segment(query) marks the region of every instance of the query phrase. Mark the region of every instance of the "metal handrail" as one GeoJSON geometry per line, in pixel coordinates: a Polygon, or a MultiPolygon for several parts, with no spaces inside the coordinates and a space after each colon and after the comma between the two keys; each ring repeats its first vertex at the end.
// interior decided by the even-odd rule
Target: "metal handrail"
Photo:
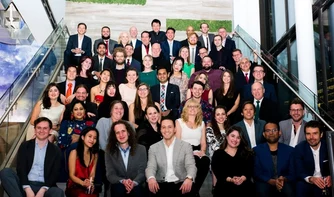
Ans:
{"type": "Polygon", "coordinates": [[[20,91],[10,104],[9,106],[3,114],[1,118],[0,119],[0,124],[2,124],[6,117],[12,109],[16,103],[19,98],[23,93],[30,83],[35,76],[35,75],[39,70],[40,66],[41,67],[45,60],[47,58],[53,47],[58,40],[61,34],[58,34],[58,35],[55,40],[49,48],[40,62],[36,67],[30,76],[27,81],[23,86],[20,91]]]}
{"type": "Polygon", "coordinates": [[[270,66],[268,62],[263,59],[259,52],[255,50],[251,47],[249,43],[247,43],[245,39],[241,36],[240,35],[236,30],[235,32],[240,39],[260,58],[263,63],[265,63],[268,68],[284,83],[299,99],[304,102],[305,105],[321,120],[330,130],[334,131],[334,129],[319,115],[317,111],[313,109],[313,107],[306,102],[288,83],[280,76],[278,72],[270,66]]]}

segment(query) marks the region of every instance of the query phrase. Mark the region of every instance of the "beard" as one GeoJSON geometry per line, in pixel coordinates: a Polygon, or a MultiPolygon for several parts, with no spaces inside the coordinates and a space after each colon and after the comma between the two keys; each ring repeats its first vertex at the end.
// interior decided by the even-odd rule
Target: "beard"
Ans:
{"type": "Polygon", "coordinates": [[[102,39],[105,40],[109,40],[110,38],[110,34],[109,36],[105,36],[101,35],[102,39]]]}
{"type": "Polygon", "coordinates": [[[211,66],[207,67],[203,67],[203,69],[207,71],[211,69],[213,67],[211,66]]]}

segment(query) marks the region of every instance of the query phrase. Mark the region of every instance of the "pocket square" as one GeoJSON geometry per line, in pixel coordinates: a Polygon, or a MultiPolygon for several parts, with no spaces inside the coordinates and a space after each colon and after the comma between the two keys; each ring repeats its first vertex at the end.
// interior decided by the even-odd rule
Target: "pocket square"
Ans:
{"type": "Polygon", "coordinates": [[[172,94],[175,92],[170,92],[172,94]]]}

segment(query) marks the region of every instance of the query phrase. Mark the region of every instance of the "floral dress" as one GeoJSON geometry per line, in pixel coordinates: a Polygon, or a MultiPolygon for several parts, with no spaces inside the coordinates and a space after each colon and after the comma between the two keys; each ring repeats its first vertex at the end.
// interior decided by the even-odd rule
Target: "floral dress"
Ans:
{"type": "Polygon", "coordinates": [[[188,84],[189,80],[186,74],[184,73],[183,72],[181,77],[176,77],[173,75],[170,77],[169,82],[170,83],[178,86],[180,91],[180,102],[184,101],[186,98],[186,93],[188,89],[188,84]]]}
{"type": "Polygon", "coordinates": [[[221,137],[217,139],[217,138],[214,133],[213,129],[211,127],[207,127],[206,131],[206,135],[207,143],[209,149],[208,150],[210,158],[212,158],[214,151],[218,150],[220,147],[220,146],[225,138],[225,130],[223,130],[221,131],[222,137],[221,137]]]}
{"type": "Polygon", "coordinates": [[[63,120],[61,124],[59,132],[58,145],[61,149],[66,148],[72,143],[72,136],[73,134],[80,135],[82,130],[90,126],[95,127],[95,125],[93,121],[87,120],[80,120],[82,121],[76,120],[63,120]]]}

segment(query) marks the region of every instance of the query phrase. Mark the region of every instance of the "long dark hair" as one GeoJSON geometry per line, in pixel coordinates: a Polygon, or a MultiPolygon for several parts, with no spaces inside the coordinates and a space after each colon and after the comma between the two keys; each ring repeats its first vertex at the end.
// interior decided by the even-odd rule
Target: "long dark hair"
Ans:
{"type": "Polygon", "coordinates": [[[227,129],[226,136],[222,144],[221,145],[220,149],[225,150],[227,146],[227,139],[228,135],[230,135],[233,131],[237,131],[239,133],[240,139],[240,143],[238,147],[238,152],[239,152],[241,157],[247,157],[253,154],[252,150],[248,147],[248,144],[244,137],[243,133],[242,132],[242,128],[238,126],[231,126],[228,130],[227,129]]]}
{"type": "Polygon", "coordinates": [[[94,61],[93,63],[93,58],[88,56],[83,56],[80,61],[80,63],[77,69],[77,73],[80,77],[80,73],[82,70],[82,64],[86,59],[90,59],[91,61],[91,66],[86,72],[86,74],[89,79],[92,79],[93,77],[91,73],[92,73],[93,69],[94,61]]]}
{"type": "MultiPolygon", "coordinates": [[[[137,90],[134,104],[134,112],[133,112],[135,116],[135,118],[141,118],[144,114],[141,106],[141,102],[140,98],[138,94],[138,91],[139,87],[144,86],[148,89],[147,102],[147,106],[150,105],[154,105],[154,102],[152,98],[150,90],[149,85],[148,85],[145,83],[141,83],[137,86],[137,90]]],[[[131,113],[130,111],[129,113],[131,113]]]]}
{"type": "MultiPolygon", "coordinates": [[[[76,100],[72,103],[71,104],[70,110],[72,114],[71,116],[72,118],[74,106],[79,103],[82,105],[85,111],[85,117],[87,114],[87,108],[84,102],[79,100],[76,100]]],[[[74,117],[73,115],[73,118],[75,121],[74,117]]]]}
{"type": "Polygon", "coordinates": [[[82,138],[82,136],[86,136],[87,133],[91,131],[95,131],[97,135],[96,143],[90,148],[88,149],[90,154],[90,162],[92,158],[92,154],[94,154],[98,153],[99,149],[99,133],[97,129],[93,127],[87,127],[81,132],[80,137],[77,145],[76,152],[77,150],[77,155],[79,159],[81,165],[85,167],[89,167],[85,165],[84,158],[84,142],[82,138]]]}
{"type": "Polygon", "coordinates": [[[117,100],[122,100],[122,99],[117,86],[115,82],[113,81],[109,81],[106,85],[106,87],[104,93],[104,98],[102,103],[105,102],[110,104],[112,101],[117,100]],[[110,97],[107,93],[109,87],[111,87],[111,86],[115,88],[115,95],[112,97],[110,97]]]}
{"type": "MultiPolygon", "coordinates": [[[[173,76],[174,72],[173,66],[175,66],[173,65],[177,63],[176,62],[180,60],[182,63],[182,67],[180,71],[182,73],[183,68],[184,64],[184,59],[182,57],[178,56],[179,57],[175,57],[172,63],[171,67],[171,71],[169,76],[173,76]]],[[[182,75],[181,73],[181,77],[182,79],[182,75]]]]}
{"type": "Polygon", "coordinates": [[[44,92],[43,93],[42,98],[42,102],[44,109],[50,109],[51,105],[51,101],[48,94],[50,90],[52,87],[56,87],[58,90],[59,93],[58,100],[60,96],[59,88],[57,84],[55,83],[50,83],[46,88],[44,92]]]}
{"type": "Polygon", "coordinates": [[[131,147],[130,151],[130,155],[132,155],[133,156],[136,149],[137,144],[136,143],[135,132],[134,130],[127,121],[121,120],[114,122],[111,127],[110,132],[108,139],[108,143],[107,146],[106,151],[111,153],[112,154],[119,154],[118,142],[116,137],[115,130],[115,126],[121,124],[123,124],[126,128],[127,132],[129,133],[128,142],[129,146],[131,147]]]}
{"type": "MultiPolygon", "coordinates": [[[[213,130],[213,132],[216,138],[219,139],[223,136],[222,135],[219,128],[218,124],[215,118],[215,114],[217,110],[218,109],[222,109],[227,113],[226,107],[219,105],[214,108],[212,119],[211,122],[212,126],[211,127],[213,130]]],[[[225,131],[229,129],[230,125],[229,120],[227,116],[226,114],[227,119],[223,122],[225,131]]]]}
{"type": "Polygon", "coordinates": [[[235,84],[234,80],[234,76],[232,72],[230,70],[226,69],[227,70],[223,71],[222,76],[221,74],[222,83],[221,87],[218,92],[218,94],[221,98],[225,91],[224,86],[224,84],[223,77],[225,73],[229,73],[230,77],[230,83],[229,88],[227,91],[226,89],[227,93],[228,94],[226,94],[228,98],[232,98],[234,97],[235,87],[234,82],[235,84]]]}

